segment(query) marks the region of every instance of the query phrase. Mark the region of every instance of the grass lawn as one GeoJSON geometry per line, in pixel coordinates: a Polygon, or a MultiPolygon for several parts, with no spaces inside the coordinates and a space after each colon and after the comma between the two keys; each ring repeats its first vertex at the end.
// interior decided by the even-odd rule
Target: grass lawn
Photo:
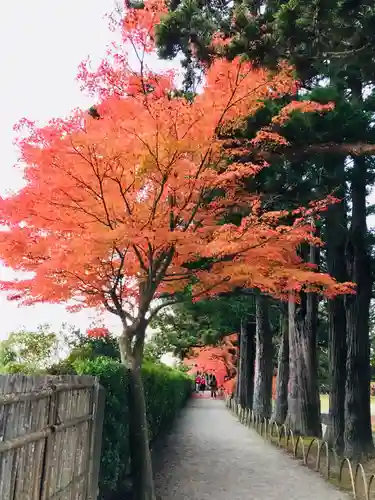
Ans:
{"type": "MultiPolygon", "coordinates": [[[[327,394],[323,394],[325,395],[320,395],[321,407],[321,413],[328,413],[329,409],[329,395],[327,394]]],[[[371,412],[374,416],[375,414],[375,396],[371,396],[370,398],[371,408],[371,412]]]]}
{"type": "Polygon", "coordinates": [[[329,395],[327,394],[322,394],[321,396],[320,394],[321,412],[322,413],[328,413],[329,409],[329,395]]]}

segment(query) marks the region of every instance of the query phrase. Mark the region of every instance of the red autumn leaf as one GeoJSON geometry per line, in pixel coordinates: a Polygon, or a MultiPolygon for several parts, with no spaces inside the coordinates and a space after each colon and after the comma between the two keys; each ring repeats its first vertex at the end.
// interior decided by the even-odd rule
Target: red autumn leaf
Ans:
{"type": "Polygon", "coordinates": [[[88,329],[86,332],[89,337],[96,338],[105,338],[109,336],[109,331],[107,328],[103,327],[93,327],[95,328],[88,329]]]}

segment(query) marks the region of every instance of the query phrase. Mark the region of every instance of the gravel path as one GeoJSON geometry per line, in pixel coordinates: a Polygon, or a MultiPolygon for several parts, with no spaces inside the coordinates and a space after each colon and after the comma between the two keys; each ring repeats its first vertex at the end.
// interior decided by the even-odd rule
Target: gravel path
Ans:
{"type": "Polygon", "coordinates": [[[316,473],[302,466],[265,441],[253,430],[247,428],[238,422],[225,407],[223,401],[215,401],[204,399],[193,399],[180,417],[157,455],[156,474],[157,492],[162,500],[330,500],[348,500],[348,496],[330,486],[316,473]]]}

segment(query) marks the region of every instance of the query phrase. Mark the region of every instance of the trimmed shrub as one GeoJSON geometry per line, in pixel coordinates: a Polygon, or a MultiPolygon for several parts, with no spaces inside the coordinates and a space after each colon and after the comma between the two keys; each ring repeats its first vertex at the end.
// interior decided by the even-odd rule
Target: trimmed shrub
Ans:
{"type": "MultiPolygon", "coordinates": [[[[65,373],[75,373],[79,375],[88,375],[97,376],[106,391],[105,413],[104,420],[101,467],[99,484],[100,490],[100,499],[105,500],[112,499],[116,492],[120,492],[128,471],[129,459],[129,446],[128,437],[129,433],[128,374],[124,366],[112,358],[102,356],[91,359],[77,359],[68,364],[63,362],[60,371],[56,365],[53,370],[54,374],[65,373]]],[[[192,391],[192,379],[180,371],[172,369],[162,364],[146,362],[142,369],[147,408],[150,439],[151,443],[159,433],[170,424],[178,412],[185,404],[192,391]]]]}

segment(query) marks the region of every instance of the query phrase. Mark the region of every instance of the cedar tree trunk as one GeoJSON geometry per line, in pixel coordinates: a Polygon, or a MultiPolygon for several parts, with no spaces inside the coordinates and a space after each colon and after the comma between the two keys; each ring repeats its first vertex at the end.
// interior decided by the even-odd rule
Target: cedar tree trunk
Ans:
{"type": "Polygon", "coordinates": [[[304,301],[305,297],[302,298],[302,303],[297,312],[298,319],[296,325],[300,348],[300,354],[297,359],[298,373],[298,377],[300,389],[301,411],[301,432],[306,436],[312,436],[321,437],[320,400],[318,380],[317,341],[317,298],[315,294],[309,293],[306,297],[306,309],[304,312],[304,301]]]}
{"type": "MultiPolygon", "coordinates": [[[[372,290],[372,279],[371,258],[369,253],[367,237],[368,236],[366,203],[367,177],[367,158],[353,158],[353,165],[351,183],[352,217],[348,236],[346,257],[349,279],[357,284],[357,293],[346,298],[347,348],[345,412],[344,452],[346,456],[357,457],[362,453],[369,454],[374,452],[371,425],[370,396],[370,357],[369,334],[369,312],[372,290]]],[[[362,94],[363,87],[360,75],[353,71],[348,80],[352,93],[352,100],[355,105],[362,106],[363,100],[362,94]]]]}
{"type": "MultiPolygon", "coordinates": [[[[305,294],[301,293],[301,304],[296,304],[290,301],[289,306],[289,337],[290,359],[290,384],[288,400],[288,415],[287,420],[288,424],[293,431],[307,436],[321,437],[320,402],[317,369],[317,323],[318,301],[316,294],[312,293],[305,294]]],[[[310,246],[309,259],[310,263],[319,264],[319,252],[316,247],[310,246]]]]}
{"type": "Polygon", "coordinates": [[[297,359],[300,354],[296,335],[295,320],[295,315],[296,305],[292,297],[288,302],[288,333],[289,355],[289,371],[288,394],[287,402],[288,408],[286,423],[294,432],[301,431],[301,412],[300,397],[298,379],[298,374],[297,359]]]}
{"type": "Polygon", "coordinates": [[[122,363],[128,368],[130,380],[129,383],[129,438],[131,461],[131,467],[134,493],[136,500],[156,500],[155,488],[153,475],[152,464],[149,442],[148,425],[146,415],[146,406],[144,390],[141,372],[146,324],[140,324],[135,331],[130,332],[126,328],[119,340],[119,344],[122,363]],[[131,346],[131,337],[135,336],[134,347],[131,346]]]}
{"type": "Polygon", "coordinates": [[[352,203],[352,218],[348,238],[346,255],[350,280],[357,284],[357,294],[346,297],[347,347],[345,413],[344,451],[347,456],[356,457],[363,453],[368,454],[373,452],[373,445],[371,425],[370,398],[370,356],[369,333],[369,311],[372,289],[372,282],[371,261],[368,249],[367,238],[366,207],[366,190],[367,170],[366,160],[362,158],[355,158],[351,185],[352,203]]]}
{"type": "Polygon", "coordinates": [[[272,409],[272,392],[273,358],[272,332],[270,326],[268,312],[268,301],[263,295],[256,295],[256,351],[255,366],[254,385],[253,408],[254,414],[262,420],[265,418],[270,418],[272,409]]]}
{"type": "Polygon", "coordinates": [[[287,415],[288,407],[288,392],[289,370],[289,347],[288,324],[288,319],[287,310],[283,310],[280,316],[280,327],[281,335],[278,356],[278,363],[276,383],[276,396],[275,405],[271,419],[280,425],[284,424],[287,415]]]}
{"type": "MultiPolygon", "coordinates": [[[[330,382],[329,405],[329,418],[326,438],[329,444],[339,455],[343,453],[345,421],[345,391],[347,350],[346,343],[346,314],[344,298],[340,296],[328,301],[328,314],[329,336],[328,354],[329,358],[330,382]]],[[[335,169],[338,174],[340,185],[337,195],[342,201],[329,207],[326,218],[326,242],[327,266],[329,274],[339,282],[348,281],[345,257],[345,253],[347,233],[347,208],[345,202],[345,166],[342,159],[335,169]]]]}
{"type": "Polygon", "coordinates": [[[241,325],[241,337],[242,341],[241,346],[242,351],[241,372],[241,377],[240,402],[241,406],[250,409],[252,408],[253,397],[254,379],[255,342],[255,324],[244,320],[241,325]]]}
{"type": "Polygon", "coordinates": [[[254,352],[255,328],[253,323],[244,320],[241,322],[240,345],[240,352],[238,384],[238,396],[241,406],[245,408],[251,409],[253,397],[254,377],[254,362],[255,356],[254,352]]]}
{"type": "Polygon", "coordinates": [[[241,397],[243,381],[243,371],[242,366],[243,368],[243,351],[244,353],[243,346],[244,342],[243,341],[243,337],[245,333],[241,327],[240,333],[238,335],[238,349],[237,366],[237,370],[236,389],[235,394],[236,402],[241,404],[241,397]]]}

